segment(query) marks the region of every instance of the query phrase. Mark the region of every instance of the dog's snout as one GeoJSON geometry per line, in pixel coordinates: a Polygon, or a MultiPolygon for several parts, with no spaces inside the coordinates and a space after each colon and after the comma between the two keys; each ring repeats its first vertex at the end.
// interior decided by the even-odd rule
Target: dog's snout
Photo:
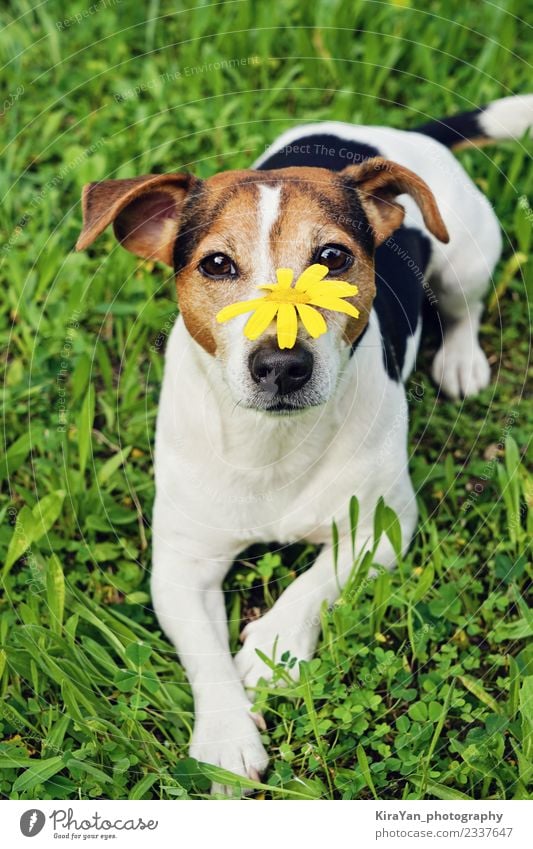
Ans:
{"type": "Polygon", "coordinates": [[[301,388],[308,382],[312,375],[314,359],[310,350],[298,342],[291,350],[281,350],[277,346],[263,345],[250,355],[249,366],[253,380],[266,391],[270,391],[281,396],[287,395],[301,388]]]}

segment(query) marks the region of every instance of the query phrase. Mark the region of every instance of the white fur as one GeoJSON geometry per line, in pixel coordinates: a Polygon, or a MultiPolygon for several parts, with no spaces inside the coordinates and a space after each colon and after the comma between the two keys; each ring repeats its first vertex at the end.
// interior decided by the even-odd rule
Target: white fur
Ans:
{"type": "Polygon", "coordinates": [[[406,349],[404,359],[404,363],[402,371],[402,380],[405,381],[414,369],[421,336],[422,326],[420,319],[413,335],[407,338],[406,349]]]}
{"type": "Polygon", "coordinates": [[[486,136],[493,139],[512,139],[519,141],[525,133],[533,128],[533,95],[518,95],[500,99],[488,105],[484,111],[479,114],[478,122],[486,136]]]}
{"type": "Polygon", "coordinates": [[[275,271],[272,260],[270,246],[270,236],[272,228],[278,218],[280,207],[281,185],[273,186],[258,184],[258,188],[260,193],[258,209],[258,236],[256,253],[257,257],[257,269],[258,275],[264,282],[275,281],[275,271]]]}
{"type": "MultiPolygon", "coordinates": [[[[389,378],[383,365],[378,320],[372,311],[367,334],[351,359],[325,335],[316,347],[328,400],[292,417],[273,417],[235,402],[235,393],[245,399],[249,390],[244,369],[244,348],[225,364],[207,355],[189,336],[180,318],[169,340],[157,426],[155,472],[153,599],[160,623],[177,649],[193,689],[196,716],[191,755],[256,778],[266,766],[267,758],[246,690],[270,672],[255,653],[257,648],[270,656],[287,651],[302,659],[311,657],[317,638],[321,603],[335,600],[352,567],[347,509],[351,495],[357,495],[361,510],[356,543],[358,554],[371,544],[374,508],[380,496],[397,511],[405,549],[415,529],[417,509],[407,467],[407,406],[404,387],[389,378]],[[250,543],[275,540],[282,544],[304,539],[324,546],[314,566],[297,578],[263,618],[246,626],[243,647],[235,659],[230,657],[221,581],[237,555],[250,543]],[[333,518],[340,530],[339,573],[335,574],[330,533],[333,518]]],[[[450,233],[451,243],[443,246],[432,237],[431,284],[438,297],[438,307],[447,325],[443,346],[433,371],[451,395],[473,391],[486,384],[488,367],[477,341],[480,301],[500,251],[500,230],[491,207],[447,149],[421,135],[382,128],[355,127],[334,122],[296,129],[284,134],[265,156],[306,132],[332,133],[375,145],[381,153],[417,171],[433,190],[450,233]]],[[[268,238],[280,201],[273,188],[261,186],[258,218],[260,262],[264,273],[269,263],[268,238]]],[[[418,209],[409,197],[401,197],[407,211],[407,223],[426,232],[418,209]]],[[[394,564],[393,550],[385,539],[374,557],[387,568],[394,564]]],[[[409,341],[404,376],[414,367],[418,338],[409,341]]],[[[242,322],[231,322],[242,340],[242,322]]]]}
{"type": "MultiPolygon", "coordinates": [[[[416,506],[407,468],[407,419],[404,388],[388,378],[383,366],[377,320],[373,314],[365,339],[330,401],[294,417],[272,418],[258,411],[234,407],[212,361],[188,335],[180,318],[169,340],[167,359],[174,366],[165,372],[158,419],[156,458],[156,501],[154,511],[154,560],[152,594],[159,621],[179,652],[194,692],[196,719],[191,755],[254,777],[266,766],[266,758],[243,686],[252,687],[260,676],[270,674],[255,654],[256,647],[271,655],[277,637],[280,652],[287,650],[302,660],[310,656],[317,641],[319,608],[323,599],[334,600],[352,565],[345,551],[349,537],[347,507],[351,495],[356,494],[362,507],[358,536],[359,550],[372,541],[373,510],[379,493],[398,512],[406,547],[416,526],[416,506]],[[251,542],[276,540],[287,543],[302,539],[326,545],[313,568],[296,580],[264,619],[248,628],[244,647],[233,663],[229,654],[221,582],[237,554],[251,542]],[[331,545],[331,520],[336,519],[342,541],[340,570],[335,577],[331,545]],[[398,425],[390,426],[400,410],[405,410],[398,425]]],[[[375,557],[387,567],[393,564],[393,552],[384,541],[375,557]]]]}

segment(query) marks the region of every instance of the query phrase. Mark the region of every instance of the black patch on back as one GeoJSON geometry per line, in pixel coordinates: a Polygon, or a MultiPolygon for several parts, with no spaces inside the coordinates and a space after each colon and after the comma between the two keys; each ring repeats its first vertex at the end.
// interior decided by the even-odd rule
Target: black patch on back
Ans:
{"type": "Polygon", "coordinates": [[[357,165],[369,158],[381,155],[376,148],[361,142],[343,139],[331,134],[317,133],[300,137],[272,154],[258,166],[256,170],[273,170],[291,167],[319,167],[334,171],[339,171],[351,165],[357,165]]]}
{"type": "Polygon", "coordinates": [[[375,256],[376,296],[373,306],[378,317],[382,336],[383,358],[388,375],[394,380],[399,382],[404,364],[408,337],[415,333],[420,317],[424,293],[425,271],[428,265],[431,253],[431,242],[419,229],[402,226],[377,248],[375,256]]]}
{"type": "Polygon", "coordinates": [[[477,109],[439,120],[433,120],[422,125],[412,130],[421,133],[434,139],[449,148],[455,145],[469,140],[478,138],[486,135],[479,123],[479,117],[486,107],[479,107],[477,109]]]}

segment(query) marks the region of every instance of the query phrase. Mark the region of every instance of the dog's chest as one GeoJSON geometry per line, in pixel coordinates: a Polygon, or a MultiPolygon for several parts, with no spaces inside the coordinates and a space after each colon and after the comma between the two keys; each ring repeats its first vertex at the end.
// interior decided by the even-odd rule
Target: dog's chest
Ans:
{"type": "Polygon", "coordinates": [[[207,533],[214,534],[230,532],[244,544],[254,541],[272,541],[289,542],[303,539],[320,544],[330,539],[332,519],[342,524],[350,497],[355,494],[363,504],[369,502],[369,492],[379,492],[380,486],[372,460],[376,454],[354,438],[354,421],[350,419],[336,427],[316,427],[314,432],[301,433],[299,440],[283,439],[283,429],[275,436],[269,435],[274,445],[265,445],[262,441],[267,435],[262,428],[258,430],[255,441],[226,443],[223,451],[187,436],[174,443],[172,454],[158,445],[158,487],[174,491],[173,499],[185,516],[185,528],[190,521],[204,524],[207,533]]]}
{"type": "Polygon", "coordinates": [[[303,539],[318,543],[330,540],[332,518],[340,525],[348,523],[347,506],[352,495],[356,495],[364,509],[372,511],[378,498],[401,476],[406,464],[406,437],[407,419],[403,387],[388,378],[380,355],[378,327],[371,326],[366,344],[351,361],[340,392],[327,404],[294,417],[281,418],[235,407],[222,387],[206,385],[205,377],[194,371],[194,360],[186,357],[192,343],[177,325],[170,341],[159,413],[156,452],[157,487],[175,506],[181,528],[200,528],[213,545],[223,547],[228,539],[238,540],[241,547],[253,541],[292,541],[303,539]],[[187,379],[175,380],[168,364],[180,360],[187,379]]]}

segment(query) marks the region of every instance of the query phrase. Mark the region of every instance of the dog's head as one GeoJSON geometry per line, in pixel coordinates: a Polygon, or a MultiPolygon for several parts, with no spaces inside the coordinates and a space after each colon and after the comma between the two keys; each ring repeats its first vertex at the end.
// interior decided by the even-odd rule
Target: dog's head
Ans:
{"type": "Polygon", "coordinates": [[[121,245],[138,256],[158,260],[174,269],[181,315],[191,336],[210,355],[217,359],[236,402],[248,407],[275,412],[300,409],[324,403],[335,389],[343,360],[367,324],[375,293],[374,250],[401,225],[405,209],[394,200],[398,194],[409,193],[419,205],[427,228],[442,242],[449,237],[428,184],[408,169],[379,157],[339,172],[302,167],[268,171],[229,171],[202,181],[188,174],[151,175],[128,180],[112,180],[86,185],[83,195],[84,226],[76,247],[84,250],[111,222],[121,245]],[[297,276],[312,262],[329,267],[328,279],[341,279],[357,285],[359,293],[351,300],[361,313],[358,320],[336,312],[324,312],[329,332],[313,340],[300,325],[294,348],[279,350],[274,324],[254,343],[242,334],[247,315],[218,325],[216,315],[227,304],[260,296],[257,286],[275,282],[277,268],[292,268],[297,276]]]}

